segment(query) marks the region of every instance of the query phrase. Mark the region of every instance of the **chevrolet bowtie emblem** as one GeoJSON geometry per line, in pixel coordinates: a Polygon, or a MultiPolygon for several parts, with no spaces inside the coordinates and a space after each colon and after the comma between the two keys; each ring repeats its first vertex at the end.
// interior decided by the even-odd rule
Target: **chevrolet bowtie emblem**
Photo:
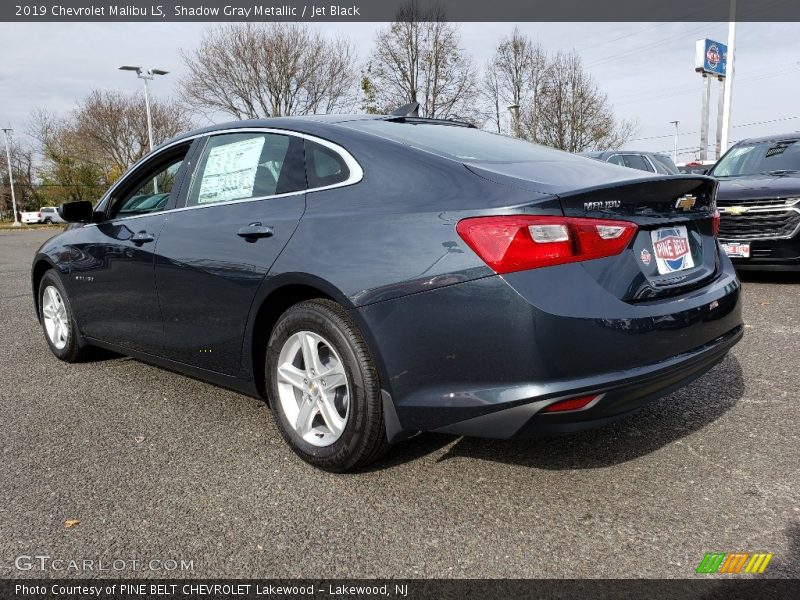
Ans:
{"type": "Polygon", "coordinates": [[[696,201],[696,197],[690,194],[686,194],[677,200],[675,206],[676,209],[683,209],[685,212],[695,206],[696,201]]]}
{"type": "Polygon", "coordinates": [[[732,206],[724,208],[724,213],[736,216],[744,214],[748,211],[748,207],[744,206],[732,206]]]}

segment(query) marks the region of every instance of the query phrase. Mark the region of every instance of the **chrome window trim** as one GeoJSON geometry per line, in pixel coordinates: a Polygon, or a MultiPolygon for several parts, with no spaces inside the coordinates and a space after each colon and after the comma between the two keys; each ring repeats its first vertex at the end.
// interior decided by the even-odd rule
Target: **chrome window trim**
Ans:
{"type": "MultiPolygon", "coordinates": [[[[157,149],[156,153],[149,153],[136,162],[106,193],[98,204],[102,204],[112,197],[115,191],[129,180],[141,165],[174,147],[200,138],[239,133],[266,133],[298,137],[302,139],[312,141],[328,148],[337,153],[344,161],[349,171],[348,179],[338,183],[286,193],[220,202],[178,207],[161,211],[129,216],[116,219],[111,219],[107,222],[121,222],[161,214],[166,214],[232,204],[261,201],[269,199],[287,197],[353,185],[360,182],[363,178],[363,170],[361,166],[351,154],[341,146],[335,143],[312,135],[290,130],[261,127],[242,127],[213,131],[182,138],[157,149]]],[[[193,180],[196,173],[193,171],[190,175],[193,180]]],[[[86,225],[97,225],[95,222],[86,225]]]]}

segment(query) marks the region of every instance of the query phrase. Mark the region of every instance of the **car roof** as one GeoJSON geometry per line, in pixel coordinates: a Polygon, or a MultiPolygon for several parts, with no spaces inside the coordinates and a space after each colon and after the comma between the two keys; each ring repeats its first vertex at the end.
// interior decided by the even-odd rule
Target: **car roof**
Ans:
{"type": "Polygon", "coordinates": [[[792,140],[800,140],[800,132],[795,132],[780,134],[775,134],[764,136],[742,139],[736,144],[747,143],[774,142],[792,140]]]}
{"type": "MultiPolygon", "coordinates": [[[[156,149],[179,142],[220,131],[228,131],[238,129],[269,128],[289,130],[314,135],[331,126],[352,121],[381,120],[396,118],[390,115],[374,114],[324,114],[320,115],[311,115],[284,117],[275,117],[232,121],[215,124],[185,132],[160,144],[156,149]]],[[[448,124],[452,121],[436,119],[424,119],[430,121],[435,121],[448,124]]]]}

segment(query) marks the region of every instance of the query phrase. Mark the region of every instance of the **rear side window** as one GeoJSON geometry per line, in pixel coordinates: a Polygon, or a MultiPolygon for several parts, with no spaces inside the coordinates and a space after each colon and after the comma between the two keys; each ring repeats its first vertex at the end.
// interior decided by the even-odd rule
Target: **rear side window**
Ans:
{"type": "Polygon", "coordinates": [[[609,157],[607,161],[607,162],[621,166],[627,166],[622,156],[620,155],[614,155],[610,157],[609,157]]]}
{"type": "Polygon", "coordinates": [[[333,150],[313,141],[305,140],[305,149],[306,176],[309,189],[332,185],[346,181],[350,174],[347,165],[342,157],[333,150]]]}
{"type": "Polygon", "coordinates": [[[624,156],[626,162],[626,166],[636,169],[644,171],[648,171],[652,172],[654,170],[652,168],[644,157],[640,155],[629,154],[624,156]]]}
{"type": "Polygon", "coordinates": [[[237,133],[214,136],[209,139],[200,158],[187,201],[187,206],[200,205],[272,196],[301,190],[305,188],[302,155],[302,140],[296,137],[269,133],[237,133]]]}

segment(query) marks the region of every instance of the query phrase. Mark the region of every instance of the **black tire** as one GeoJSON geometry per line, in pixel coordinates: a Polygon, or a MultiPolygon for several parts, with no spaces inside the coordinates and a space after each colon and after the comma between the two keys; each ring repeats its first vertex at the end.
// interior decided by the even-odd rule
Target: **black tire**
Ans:
{"type": "Polygon", "coordinates": [[[41,281],[38,290],[38,298],[39,318],[42,326],[45,339],[53,354],[62,361],[69,362],[79,362],[86,357],[88,347],[78,330],[68,296],[60,279],[54,271],[50,270],[46,272],[41,281]],[[65,307],[67,318],[67,327],[68,331],[64,348],[58,348],[50,338],[47,332],[43,311],[45,292],[49,286],[55,287],[58,291],[65,307]]]}
{"type": "Polygon", "coordinates": [[[367,346],[359,330],[340,305],[329,300],[317,299],[298,303],[286,311],[279,319],[270,336],[266,359],[266,384],[275,421],[283,437],[303,460],[321,469],[333,472],[343,472],[358,469],[378,459],[388,449],[379,378],[367,346]],[[331,445],[322,447],[313,445],[304,440],[288,421],[279,398],[277,379],[277,370],[280,352],[286,342],[291,336],[300,331],[311,331],[330,341],[341,358],[351,392],[349,417],[340,437],[331,445]]]}
{"type": "Polygon", "coordinates": [[[44,219],[44,224],[48,224],[48,225],[52,223],[52,221],[49,217],[44,219]]]}

